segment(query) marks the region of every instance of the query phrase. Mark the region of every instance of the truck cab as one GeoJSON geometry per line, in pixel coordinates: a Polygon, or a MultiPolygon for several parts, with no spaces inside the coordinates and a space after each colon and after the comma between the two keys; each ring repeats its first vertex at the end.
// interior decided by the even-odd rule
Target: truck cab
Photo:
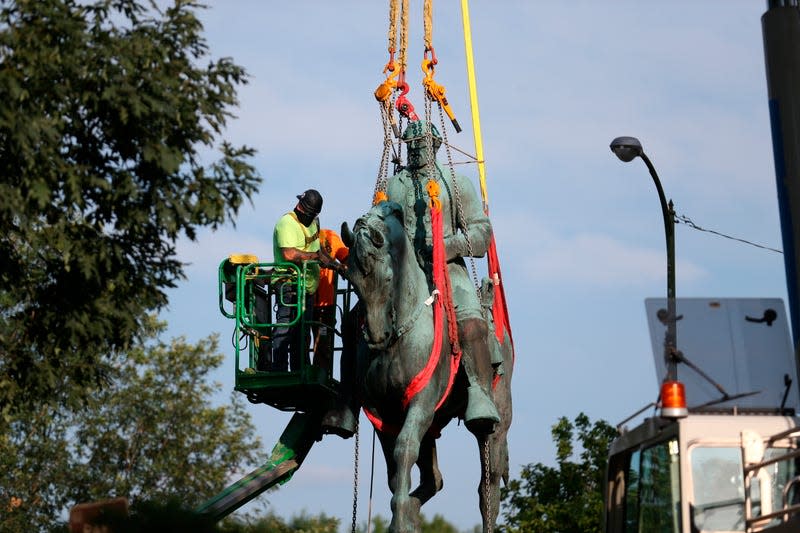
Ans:
{"type": "MultiPolygon", "coordinates": [[[[679,377],[684,384],[686,399],[692,401],[684,416],[662,416],[660,398],[641,411],[654,407],[654,412],[630,429],[622,423],[618,427],[620,434],[610,445],[605,491],[604,529],[608,533],[635,532],[691,533],[702,532],[800,531],[800,420],[795,415],[798,402],[796,364],[791,349],[782,301],[771,299],[686,299],[677,301],[678,347],[687,352],[687,358],[700,372],[681,365],[679,377]]],[[[650,299],[646,302],[659,382],[664,380],[666,368],[663,364],[663,317],[663,300],[650,299]]]]}
{"type": "Polygon", "coordinates": [[[633,429],[622,434],[613,442],[609,452],[605,526],[607,532],[691,532],[800,531],[800,522],[794,520],[794,515],[800,508],[800,481],[797,462],[800,427],[797,417],[746,411],[740,412],[693,412],[684,418],[673,420],[656,416],[650,417],[633,429]]]}

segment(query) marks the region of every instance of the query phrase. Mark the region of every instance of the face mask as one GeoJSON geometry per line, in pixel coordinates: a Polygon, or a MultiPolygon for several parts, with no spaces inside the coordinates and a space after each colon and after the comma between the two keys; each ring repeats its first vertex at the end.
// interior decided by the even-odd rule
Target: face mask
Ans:
{"type": "Polygon", "coordinates": [[[316,217],[315,215],[310,215],[306,214],[299,210],[300,209],[295,208],[294,211],[298,219],[298,221],[306,227],[308,227],[312,224],[316,217]]]}

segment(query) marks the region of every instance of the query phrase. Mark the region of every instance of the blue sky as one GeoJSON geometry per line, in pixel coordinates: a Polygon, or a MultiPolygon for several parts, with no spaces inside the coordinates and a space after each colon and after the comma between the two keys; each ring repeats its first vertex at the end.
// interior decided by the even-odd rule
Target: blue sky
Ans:
{"type": "MultiPolygon", "coordinates": [[[[658,396],[643,299],[666,294],[666,264],[663,224],[656,191],[643,162],[622,163],[609,151],[610,140],[623,134],[639,137],[678,213],[692,219],[697,225],[776,248],[781,247],[760,20],[767,3],[751,0],[687,1],[484,1],[471,2],[472,27],[491,215],[503,270],[517,355],[513,386],[515,412],[509,438],[512,476],[518,477],[522,464],[555,461],[549,429],[561,415],[572,418],[580,412],[615,424],[658,396]]],[[[249,252],[270,260],[272,225],[304,188],[315,187],[325,196],[322,224],[336,228],[344,220],[352,222],[369,208],[381,153],[382,131],[374,93],[387,60],[388,1],[211,1],[202,16],[212,56],[231,56],[251,73],[250,83],[240,89],[240,106],[225,136],[259,150],[254,162],[265,179],[254,204],[243,209],[236,226],[199,234],[197,242],[180,242],[180,258],[190,263],[187,280],[170,293],[170,306],[162,315],[170,324],[169,335],[198,339],[217,331],[227,352],[232,325],[217,312],[216,267],[230,253],[249,252]]],[[[676,229],[677,297],[786,297],[783,256],[678,225],[676,229]]],[[[264,497],[271,509],[286,517],[301,511],[339,516],[347,529],[352,511],[353,441],[329,437],[316,445],[292,482],[264,497]]],[[[477,449],[469,432],[453,424],[438,443],[445,489],[422,509],[428,517],[438,513],[465,530],[478,523],[477,489],[479,470],[477,449]]],[[[473,152],[459,2],[435,2],[433,40],[439,60],[435,79],[443,84],[464,133],[449,132],[451,144],[473,152]]],[[[421,110],[422,1],[412,0],[409,50],[411,101],[421,110]]],[[[366,521],[370,478],[371,428],[362,416],[358,522],[366,521]]],[[[266,447],[271,447],[285,426],[289,416],[262,406],[250,408],[266,447]]],[[[372,514],[390,515],[382,456],[376,451],[372,514]]],[[[233,363],[217,376],[225,391],[233,389],[233,363]]],[[[459,171],[477,179],[477,169],[464,165],[459,171]]]]}

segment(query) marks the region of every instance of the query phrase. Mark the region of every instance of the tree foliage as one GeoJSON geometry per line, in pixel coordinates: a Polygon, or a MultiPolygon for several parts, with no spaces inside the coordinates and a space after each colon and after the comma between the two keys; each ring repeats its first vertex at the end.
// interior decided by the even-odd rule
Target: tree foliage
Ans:
{"type": "MultiPolygon", "coordinates": [[[[459,533],[459,529],[439,514],[435,514],[431,520],[427,519],[423,513],[420,517],[420,533],[459,533]]],[[[367,524],[365,522],[358,526],[357,530],[359,533],[387,533],[389,530],[390,520],[387,519],[380,515],[376,515],[372,520],[370,525],[371,531],[367,532],[367,524]]],[[[477,526],[473,529],[480,531],[481,527],[477,526]]]]}
{"type": "Polygon", "coordinates": [[[45,531],[56,524],[63,511],[76,503],[97,501],[115,497],[127,497],[131,503],[176,500],[192,508],[218,493],[228,485],[232,477],[241,476],[263,459],[260,440],[239,396],[224,406],[214,406],[212,401],[221,386],[210,381],[209,374],[223,363],[223,356],[218,354],[216,338],[212,337],[190,345],[180,338],[169,343],[155,342],[133,348],[113,371],[111,385],[93,390],[81,408],[69,410],[40,402],[12,420],[9,432],[0,437],[0,464],[5,475],[0,477],[0,531],[45,531]]]}
{"type": "Polygon", "coordinates": [[[236,517],[229,517],[219,523],[198,514],[175,501],[165,502],[143,502],[133,507],[127,515],[107,513],[93,520],[93,525],[99,527],[106,526],[115,533],[170,532],[215,533],[338,533],[339,519],[327,516],[323,513],[313,516],[302,513],[286,520],[272,513],[259,517],[242,520],[236,517]]]}
{"type": "Polygon", "coordinates": [[[338,518],[328,516],[324,513],[314,516],[303,512],[286,520],[272,513],[265,516],[243,522],[234,519],[221,523],[220,531],[226,533],[338,533],[340,522],[338,518]]]}
{"type": "Polygon", "coordinates": [[[517,533],[534,531],[543,533],[577,531],[590,533],[602,531],[603,491],[607,454],[610,443],[617,434],[616,429],[603,420],[592,423],[585,414],[580,413],[573,422],[562,416],[552,428],[553,441],[556,445],[556,468],[539,463],[523,466],[520,479],[513,479],[501,494],[505,523],[503,530],[509,533],[517,533]]]}
{"type": "Polygon", "coordinates": [[[183,277],[183,264],[176,258],[175,243],[183,234],[194,240],[199,227],[214,228],[234,217],[242,203],[256,191],[260,179],[248,161],[254,150],[220,140],[236,100],[236,86],[246,82],[246,72],[230,59],[211,60],[196,13],[200,5],[192,0],[175,0],[174,5],[162,11],[153,3],[136,0],[0,0],[0,258],[0,415],[8,415],[14,407],[58,395],[60,391],[79,392],[82,385],[103,379],[105,356],[127,348],[141,330],[146,314],[167,304],[166,290],[183,277]],[[220,154],[217,162],[203,162],[216,151],[220,154]]]}

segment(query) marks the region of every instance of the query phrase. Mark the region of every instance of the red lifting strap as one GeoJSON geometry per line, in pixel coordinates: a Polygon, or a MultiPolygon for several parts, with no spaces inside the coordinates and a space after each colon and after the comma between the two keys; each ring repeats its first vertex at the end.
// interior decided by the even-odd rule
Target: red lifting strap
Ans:
{"type": "Polygon", "coordinates": [[[488,251],[488,263],[489,273],[492,279],[493,283],[494,298],[492,312],[495,323],[495,332],[498,342],[502,344],[505,329],[508,333],[513,347],[513,338],[510,325],[503,282],[496,247],[494,236],[492,237],[488,251]]]}
{"type": "MultiPolygon", "coordinates": [[[[462,353],[458,338],[456,317],[452,299],[452,293],[445,255],[442,216],[441,209],[431,207],[432,234],[433,248],[433,278],[435,287],[439,293],[439,298],[435,298],[433,303],[434,335],[431,352],[425,366],[410,382],[404,394],[402,401],[403,410],[407,408],[413,398],[429,383],[441,356],[443,336],[443,310],[447,313],[448,321],[448,335],[451,347],[450,368],[446,389],[433,410],[438,410],[447,398],[452,388],[460,363],[462,353]]],[[[397,433],[398,428],[387,426],[379,416],[365,407],[363,411],[377,431],[397,433]]]]}
{"type": "Polygon", "coordinates": [[[403,408],[407,407],[413,397],[429,383],[441,355],[441,347],[443,338],[442,317],[442,304],[447,313],[448,323],[448,335],[451,346],[450,372],[446,389],[436,406],[437,410],[448,396],[451,389],[460,362],[461,352],[457,331],[457,324],[452,299],[452,293],[445,255],[443,233],[442,213],[440,208],[431,206],[431,213],[433,253],[433,276],[434,284],[444,302],[437,299],[434,305],[434,340],[428,362],[425,366],[410,383],[403,397],[403,408]]]}

